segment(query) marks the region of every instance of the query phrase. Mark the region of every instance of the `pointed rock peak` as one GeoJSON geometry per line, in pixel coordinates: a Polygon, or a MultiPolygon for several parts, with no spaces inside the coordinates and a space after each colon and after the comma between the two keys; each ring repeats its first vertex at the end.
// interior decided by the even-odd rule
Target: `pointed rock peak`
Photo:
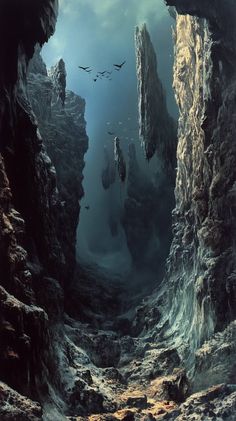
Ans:
{"type": "Polygon", "coordinates": [[[44,76],[47,76],[47,69],[45,64],[41,56],[41,48],[39,44],[36,44],[33,57],[32,58],[29,63],[28,72],[31,73],[36,74],[40,74],[44,76]]]}
{"type": "Polygon", "coordinates": [[[54,84],[57,96],[57,99],[61,101],[61,102],[64,107],[66,95],[66,76],[67,76],[66,72],[65,63],[63,59],[60,59],[56,65],[52,66],[49,72],[49,76],[50,76],[54,84]]]}

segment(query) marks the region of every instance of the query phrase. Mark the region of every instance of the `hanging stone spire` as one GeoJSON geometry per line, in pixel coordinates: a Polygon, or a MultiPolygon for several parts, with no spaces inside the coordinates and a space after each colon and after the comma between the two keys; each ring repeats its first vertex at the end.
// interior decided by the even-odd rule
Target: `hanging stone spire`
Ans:
{"type": "Polygon", "coordinates": [[[166,96],[161,82],[157,72],[157,63],[156,54],[147,29],[145,23],[141,27],[137,27],[135,33],[136,60],[139,103],[139,126],[140,136],[145,152],[146,157],[149,161],[154,155],[157,152],[161,161],[163,162],[164,166],[172,171],[175,167],[175,162],[177,138],[177,134],[176,125],[173,119],[168,112],[166,102],[166,96]]]}

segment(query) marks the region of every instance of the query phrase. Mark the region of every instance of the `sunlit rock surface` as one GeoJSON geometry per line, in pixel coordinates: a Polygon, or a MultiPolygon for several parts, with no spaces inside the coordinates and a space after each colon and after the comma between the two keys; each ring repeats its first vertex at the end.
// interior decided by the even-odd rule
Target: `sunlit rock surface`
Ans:
{"type": "Polygon", "coordinates": [[[157,72],[157,61],[155,51],[145,24],[136,28],[135,36],[136,52],[136,59],[138,86],[139,102],[139,117],[140,135],[144,147],[146,158],[151,159],[156,152],[166,168],[172,173],[175,167],[176,157],[176,145],[177,139],[175,122],[169,114],[167,109],[165,92],[157,72]]]}
{"type": "Polygon", "coordinates": [[[174,85],[180,112],[177,156],[176,207],[173,213],[173,231],[174,237],[167,265],[167,275],[161,291],[157,291],[156,303],[152,296],[142,318],[148,320],[156,304],[162,315],[161,322],[149,330],[149,334],[156,338],[157,343],[161,337],[164,342],[175,346],[193,378],[195,389],[226,381],[235,382],[234,345],[234,334],[233,325],[228,326],[235,318],[235,237],[236,219],[235,208],[236,152],[235,97],[236,91],[235,68],[236,64],[235,41],[235,30],[232,19],[235,14],[235,5],[231,2],[205,2],[167,1],[170,6],[176,5],[180,13],[195,13],[201,17],[178,15],[175,37],[175,54],[174,85]],[[204,377],[204,368],[208,375],[204,377]],[[225,355],[224,362],[220,355],[225,355]]]}

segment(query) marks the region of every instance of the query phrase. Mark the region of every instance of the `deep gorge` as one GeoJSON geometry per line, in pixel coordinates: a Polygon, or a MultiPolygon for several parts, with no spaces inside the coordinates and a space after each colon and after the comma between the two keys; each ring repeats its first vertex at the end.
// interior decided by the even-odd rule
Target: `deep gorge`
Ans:
{"type": "Polygon", "coordinates": [[[236,331],[235,318],[236,280],[235,239],[236,128],[235,124],[236,66],[235,35],[236,7],[232,0],[169,0],[165,1],[173,20],[174,60],[173,83],[179,114],[178,123],[169,111],[169,98],[159,74],[153,36],[148,33],[148,25],[139,25],[135,30],[136,71],[138,91],[139,134],[143,144],[144,158],[137,142],[133,141],[127,147],[120,143],[126,167],[126,185],[120,182],[123,160],[114,178],[113,143],[109,142],[100,154],[105,159],[99,181],[107,201],[106,228],[104,235],[92,205],[83,201],[87,150],[91,147],[85,119],[87,100],[67,88],[67,64],[60,58],[49,71],[41,56],[41,49],[55,31],[58,14],[58,0],[41,0],[34,4],[26,0],[20,2],[3,0],[0,5],[0,310],[0,419],[4,421],[117,420],[218,420],[234,421],[236,417],[236,369],[235,365],[236,331]],[[82,243],[80,224],[84,221],[97,231],[92,240],[91,259],[81,253],[82,243]],[[110,263],[114,257],[114,271],[110,263]]]}

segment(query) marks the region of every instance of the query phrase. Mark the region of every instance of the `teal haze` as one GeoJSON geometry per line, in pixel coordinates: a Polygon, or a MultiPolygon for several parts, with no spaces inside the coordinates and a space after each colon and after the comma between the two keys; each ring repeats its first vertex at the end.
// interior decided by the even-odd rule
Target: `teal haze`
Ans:
{"type": "MultiPolygon", "coordinates": [[[[67,70],[67,87],[86,99],[86,110],[87,130],[89,138],[89,150],[85,158],[84,183],[85,196],[82,202],[82,209],[80,219],[78,250],[80,257],[86,260],[95,259],[102,265],[102,256],[107,255],[110,263],[104,262],[104,266],[117,265],[117,272],[122,266],[126,271],[130,264],[130,259],[122,229],[117,239],[112,238],[107,225],[107,212],[112,200],[114,206],[122,206],[122,201],[125,193],[122,187],[118,197],[113,197],[102,189],[100,176],[104,160],[103,155],[103,147],[112,143],[112,137],[108,135],[106,131],[111,131],[120,136],[125,149],[130,141],[135,142],[140,150],[140,143],[138,137],[137,92],[134,40],[135,26],[146,22],[157,53],[159,74],[167,92],[167,100],[170,113],[177,118],[177,111],[172,88],[173,47],[172,38],[172,27],[175,22],[169,15],[163,0],[61,0],[59,17],[56,32],[47,45],[43,48],[43,56],[48,67],[54,64],[59,58],[63,57],[67,70]],[[112,80],[107,79],[94,81],[96,77],[96,71],[112,70],[112,80]],[[78,66],[90,66],[95,71],[90,74],[78,68],[78,66]],[[123,63],[125,59],[125,64],[119,72],[114,70],[113,63],[123,63]],[[89,210],[84,209],[86,205],[90,206],[89,210]]],[[[143,162],[148,172],[149,167],[143,162]]]]}

